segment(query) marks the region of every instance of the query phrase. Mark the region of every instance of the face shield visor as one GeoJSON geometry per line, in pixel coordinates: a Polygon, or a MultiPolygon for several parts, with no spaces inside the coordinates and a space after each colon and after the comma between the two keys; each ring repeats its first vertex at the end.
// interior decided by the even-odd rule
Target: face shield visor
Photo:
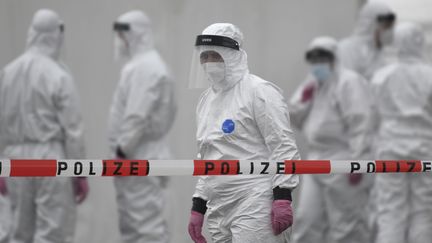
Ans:
{"type": "Polygon", "coordinates": [[[394,37],[393,30],[394,24],[395,26],[396,17],[397,16],[392,13],[388,14],[382,15],[377,16],[377,32],[376,36],[377,40],[377,46],[380,48],[384,46],[389,45],[393,42],[394,37]]]}
{"type": "Polygon", "coordinates": [[[393,27],[396,20],[396,15],[392,13],[389,14],[381,15],[380,14],[377,18],[377,20],[378,26],[382,29],[389,29],[393,27]]]}
{"type": "Polygon", "coordinates": [[[196,39],[189,77],[189,88],[208,88],[210,83],[219,82],[223,80],[226,70],[224,60],[222,54],[226,48],[237,51],[240,51],[240,46],[238,42],[228,37],[215,35],[199,35],[196,39]]]}
{"type": "Polygon", "coordinates": [[[113,25],[113,31],[115,35],[114,38],[114,59],[120,61],[126,59],[129,55],[129,48],[128,43],[125,36],[128,31],[130,31],[130,25],[127,23],[123,23],[115,22],[113,25]]]}

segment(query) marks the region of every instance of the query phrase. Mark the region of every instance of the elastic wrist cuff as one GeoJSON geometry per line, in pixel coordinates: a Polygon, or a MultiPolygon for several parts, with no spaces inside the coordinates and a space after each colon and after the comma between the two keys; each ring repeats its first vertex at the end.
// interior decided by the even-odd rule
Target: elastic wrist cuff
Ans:
{"type": "Polygon", "coordinates": [[[274,200],[288,200],[292,201],[291,190],[286,188],[281,188],[278,186],[273,189],[273,192],[274,200]]]}
{"type": "Polygon", "coordinates": [[[192,200],[193,204],[192,205],[192,211],[195,211],[200,213],[204,215],[206,213],[207,207],[207,201],[204,200],[200,198],[196,197],[195,196],[192,200]]]}

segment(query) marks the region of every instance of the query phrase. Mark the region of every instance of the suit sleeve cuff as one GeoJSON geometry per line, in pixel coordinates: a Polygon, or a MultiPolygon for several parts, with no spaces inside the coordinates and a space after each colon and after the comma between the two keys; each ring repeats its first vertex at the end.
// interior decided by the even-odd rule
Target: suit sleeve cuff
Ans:
{"type": "Polygon", "coordinates": [[[207,209],[207,201],[204,200],[200,198],[196,197],[195,196],[192,200],[193,204],[192,205],[192,211],[195,211],[200,213],[204,215],[206,213],[207,209]]]}
{"type": "Polygon", "coordinates": [[[273,191],[274,200],[288,200],[292,201],[291,190],[287,188],[281,188],[278,186],[274,188],[273,191]]]}

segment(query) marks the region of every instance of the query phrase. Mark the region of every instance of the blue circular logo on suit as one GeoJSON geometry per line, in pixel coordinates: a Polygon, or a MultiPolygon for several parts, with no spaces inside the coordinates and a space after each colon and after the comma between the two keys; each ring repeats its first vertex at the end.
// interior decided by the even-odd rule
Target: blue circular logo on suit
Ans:
{"type": "Polygon", "coordinates": [[[235,129],[235,124],[233,120],[231,119],[227,119],[223,122],[222,126],[222,130],[225,134],[229,134],[233,132],[235,129]]]}

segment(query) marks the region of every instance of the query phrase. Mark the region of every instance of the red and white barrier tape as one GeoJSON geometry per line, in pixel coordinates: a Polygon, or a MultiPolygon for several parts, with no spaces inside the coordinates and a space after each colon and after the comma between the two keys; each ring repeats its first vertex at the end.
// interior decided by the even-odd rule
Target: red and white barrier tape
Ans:
{"type": "Polygon", "coordinates": [[[420,161],[416,160],[406,161],[388,161],[378,160],[374,161],[310,160],[264,161],[240,160],[16,160],[0,159],[0,177],[24,177],[43,176],[54,177],[58,176],[69,177],[88,176],[92,177],[109,176],[191,176],[214,175],[263,175],[286,174],[334,174],[357,173],[402,173],[419,172],[430,173],[432,170],[432,161],[420,161]]]}

